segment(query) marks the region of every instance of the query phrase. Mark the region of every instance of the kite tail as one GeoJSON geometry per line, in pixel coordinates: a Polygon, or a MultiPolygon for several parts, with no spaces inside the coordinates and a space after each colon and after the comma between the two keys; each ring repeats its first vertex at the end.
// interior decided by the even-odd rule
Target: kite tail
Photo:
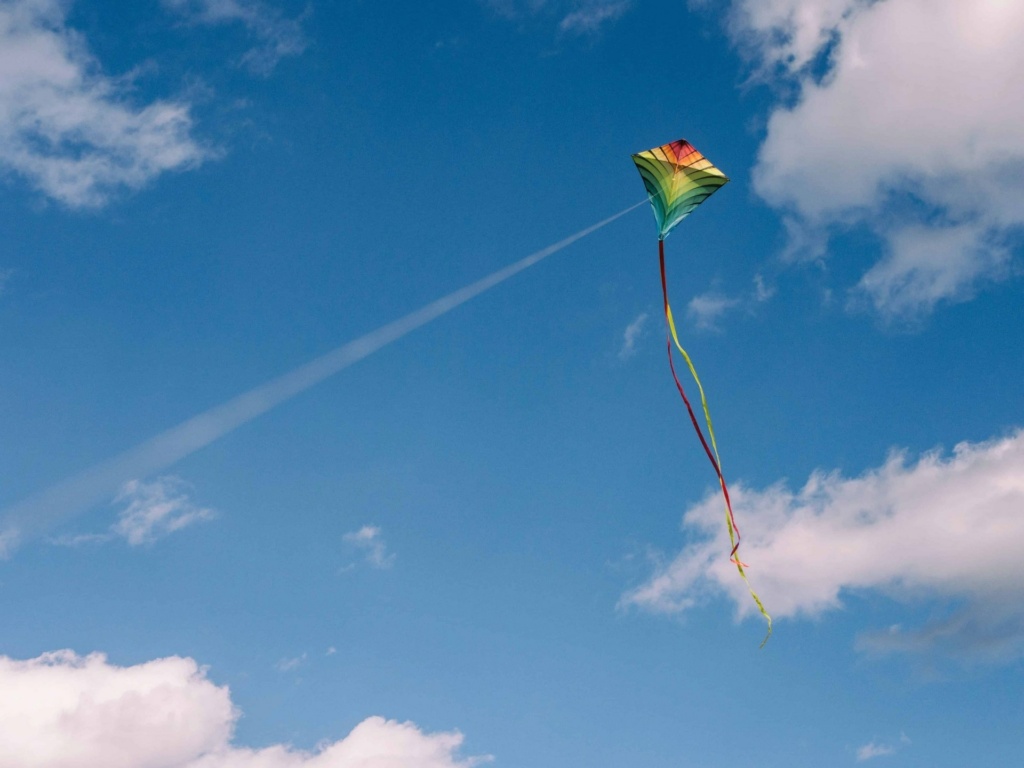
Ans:
{"type": "Polygon", "coordinates": [[[725,502],[726,522],[731,546],[730,561],[735,564],[761,614],[766,618],[768,627],[766,636],[762,642],[762,648],[772,634],[772,620],[759,597],[753,589],[745,572],[746,565],[738,557],[741,535],[735,519],[727,486],[721,468],[721,462],[709,409],[703,387],[690,357],[680,344],[668,298],[663,239],[659,239],[659,258],[664,310],[668,331],[666,341],[670,369],[678,391],[685,405],[693,426],[708,458],[712,465],[718,478],[725,502]],[[673,342],[683,357],[698,387],[705,419],[711,441],[710,448],[703,433],[690,402],[676,373],[672,351],[673,342]]]}

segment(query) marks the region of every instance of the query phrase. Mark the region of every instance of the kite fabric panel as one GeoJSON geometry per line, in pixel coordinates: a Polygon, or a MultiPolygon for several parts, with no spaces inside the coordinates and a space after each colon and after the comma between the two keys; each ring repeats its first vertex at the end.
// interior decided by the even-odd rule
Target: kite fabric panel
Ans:
{"type": "Polygon", "coordinates": [[[718,189],[729,181],[725,174],[711,163],[686,140],[680,140],[633,155],[633,159],[646,187],[659,229],[659,239],[664,240],[675,226],[718,189]]]}
{"type": "Polygon", "coordinates": [[[725,519],[731,547],[730,560],[736,567],[760,612],[767,622],[767,633],[761,645],[765,644],[772,633],[772,619],[750,583],[745,570],[748,566],[739,559],[738,552],[741,538],[732,507],[727,485],[721,467],[721,460],[705,392],[691,357],[681,345],[669,302],[666,277],[664,240],[672,229],[713,193],[730,180],[687,141],[683,139],[632,156],[646,187],[659,229],[659,261],[666,328],[666,342],[670,367],[674,382],[687,410],[691,423],[716,474],[725,502],[725,519]],[[673,343],[682,356],[698,388],[705,421],[710,439],[710,447],[675,369],[673,343]]]}

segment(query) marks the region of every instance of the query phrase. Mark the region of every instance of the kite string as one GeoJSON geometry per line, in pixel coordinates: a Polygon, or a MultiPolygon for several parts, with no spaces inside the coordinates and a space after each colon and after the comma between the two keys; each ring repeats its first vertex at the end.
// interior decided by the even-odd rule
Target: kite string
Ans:
{"type": "Polygon", "coordinates": [[[726,522],[731,546],[730,561],[735,564],[761,614],[767,621],[767,633],[760,646],[763,647],[772,634],[772,619],[759,597],[752,587],[745,571],[746,564],[739,560],[738,551],[741,538],[739,529],[736,523],[727,486],[721,468],[721,463],[708,405],[702,384],[690,357],[679,341],[668,297],[663,240],[659,238],[659,261],[663,298],[664,312],[668,329],[666,341],[668,358],[671,372],[678,391],[685,405],[694,428],[718,478],[725,502],[726,522]],[[683,357],[698,387],[705,419],[711,440],[711,449],[708,445],[689,400],[675,370],[672,352],[673,341],[683,357]]]}

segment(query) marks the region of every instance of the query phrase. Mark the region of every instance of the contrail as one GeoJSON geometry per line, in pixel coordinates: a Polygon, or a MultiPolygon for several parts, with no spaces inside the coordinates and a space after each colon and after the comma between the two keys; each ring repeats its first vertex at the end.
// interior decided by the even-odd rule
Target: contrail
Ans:
{"type": "Polygon", "coordinates": [[[21,541],[42,534],[96,504],[113,498],[125,481],[150,475],[167,467],[344,369],[546,258],[623,216],[646,202],[645,199],[615,214],[398,319],[341,346],[303,365],[193,417],[113,457],[7,508],[0,515],[0,558],[8,555],[21,541]]]}

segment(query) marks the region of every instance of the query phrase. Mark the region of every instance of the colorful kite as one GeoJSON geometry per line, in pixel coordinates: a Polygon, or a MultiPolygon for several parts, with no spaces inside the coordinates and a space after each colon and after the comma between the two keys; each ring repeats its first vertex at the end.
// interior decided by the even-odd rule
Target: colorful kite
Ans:
{"type": "Polygon", "coordinates": [[[771,635],[772,621],[760,599],[751,587],[738,553],[741,537],[733,512],[704,390],[691,359],[679,341],[668,298],[664,251],[664,240],[674,228],[708,197],[730,180],[688,142],[682,139],[632,156],[645,185],[659,229],[659,257],[664,311],[667,327],[667,350],[672,375],[698,437],[715,471],[724,497],[726,522],[731,546],[730,561],[735,564],[761,613],[767,621],[768,629],[762,647],[771,635]],[[697,385],[711,442],[709,446],[674,367],[672,347],[674,341],[697,385]]]}

